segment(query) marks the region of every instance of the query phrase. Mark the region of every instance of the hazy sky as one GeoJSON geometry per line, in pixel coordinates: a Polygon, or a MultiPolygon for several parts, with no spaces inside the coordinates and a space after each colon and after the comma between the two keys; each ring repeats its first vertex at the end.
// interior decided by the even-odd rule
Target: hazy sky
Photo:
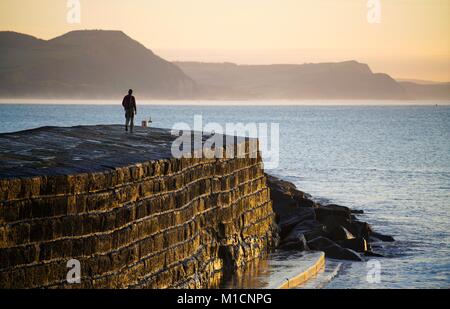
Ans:
{"type": "Polygon", "coordinates": [[[367,0],[126,0],[81,0],[81,24],[71,24],[67,23],[67,0],[0,0],[0,30],[10,30],[30,34],[46,40],[74,29],[110,29],[121,30],[168,60],[227,61],[252,64],[321,62],[326,61],[356,60],[369,63],[375,72],[385,72],[397,78],[450,81],[450,0],[381,0],[381,22],[373,24],[367,21],[367,0]]]}

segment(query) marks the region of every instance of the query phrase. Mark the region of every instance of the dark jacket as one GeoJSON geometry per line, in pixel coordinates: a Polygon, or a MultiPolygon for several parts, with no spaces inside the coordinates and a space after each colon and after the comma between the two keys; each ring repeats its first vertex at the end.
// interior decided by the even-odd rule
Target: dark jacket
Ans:
{"type": "Polygon", "coordinates": [[[136,112],[137,110],[136,106],[136,102],[135,97],[131,95],[126,95],[123,100],[122,105],[126,111],[132,111],[136,112]]]}

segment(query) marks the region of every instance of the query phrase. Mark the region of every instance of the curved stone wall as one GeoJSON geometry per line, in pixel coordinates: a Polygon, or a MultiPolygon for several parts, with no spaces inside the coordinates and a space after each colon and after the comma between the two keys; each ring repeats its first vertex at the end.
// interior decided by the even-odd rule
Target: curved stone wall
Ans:
{"type": "Polygon", "coordinates": [[[251,159],[248,153],[245,159],[171,159],[150,161],[100,172],[61,176],[46,176],[0,180],[0,288],[190,288],[207,287],[214,273],[239,267],[264,253],[272,244],[274,230],[272,206],[260,156],[251,159]],[[66,278],[68,270],[67,262],[72,259],[80,260],[81,267],[81,284],[68,284],[66,278]]]}

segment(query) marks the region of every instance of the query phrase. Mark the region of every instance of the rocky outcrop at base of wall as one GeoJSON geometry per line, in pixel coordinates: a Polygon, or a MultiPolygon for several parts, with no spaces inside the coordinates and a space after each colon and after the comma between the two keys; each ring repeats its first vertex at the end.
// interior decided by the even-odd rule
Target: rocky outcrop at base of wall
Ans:
{"type": "Polygon", "coordinates": [[[274,245],[274,214],[260,156],[253,158],[248,151],[245,158],[217,159],[165,159],[151,160],[122,167],[111,167],[103,171],[66,175],[53,175],[0,179],[0,288],[190,288],[207,287],[211,279],[216,272],[239,267],[263,254],[274,245]],[[81,280],[79,284],[67,283],[68,261],[77,259],[81,266],[81,280]]]}
{"type": "Polygon", "coordinates": [[[298,190],[294,184],[268,175],[268,183],[271,190],[271,198],[273,202],[279,230],[280,242],[278,249],[292,251],[305,251],[312,250],[323,251],[328,258],[357,261],[364,261],[366,257],[382,257],[382,254],[373,251],[372,243],[385,242],[393,242],[394,238],[389,235],[383,235],[374,231],[368,223],[358,219],[356,215],[363,214],[363,210],[353,210],[347,207],[333,204],[323,204],[316,201],[308,194],[298,190]]]}

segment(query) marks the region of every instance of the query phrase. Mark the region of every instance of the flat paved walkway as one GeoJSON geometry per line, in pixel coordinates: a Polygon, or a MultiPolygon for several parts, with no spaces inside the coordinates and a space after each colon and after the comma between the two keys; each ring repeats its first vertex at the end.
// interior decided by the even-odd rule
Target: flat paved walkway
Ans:
{"type": "MultiPolygon", "coordinates": [[[[148,128],[136,127],[134,134],[126,133],[122,125],[100,125],[98,126],[57,127],[47,127],[12,133],[0,134],[0,179],[49,175],[68,175],[89,172],[96,172],[153,160],[172,158],[171,150],[172,142],[179,136],[172,136],[169,129],[148,128]]],[[[203,142],[211,136],[206,135],[202,137],[203,142]]]]}

